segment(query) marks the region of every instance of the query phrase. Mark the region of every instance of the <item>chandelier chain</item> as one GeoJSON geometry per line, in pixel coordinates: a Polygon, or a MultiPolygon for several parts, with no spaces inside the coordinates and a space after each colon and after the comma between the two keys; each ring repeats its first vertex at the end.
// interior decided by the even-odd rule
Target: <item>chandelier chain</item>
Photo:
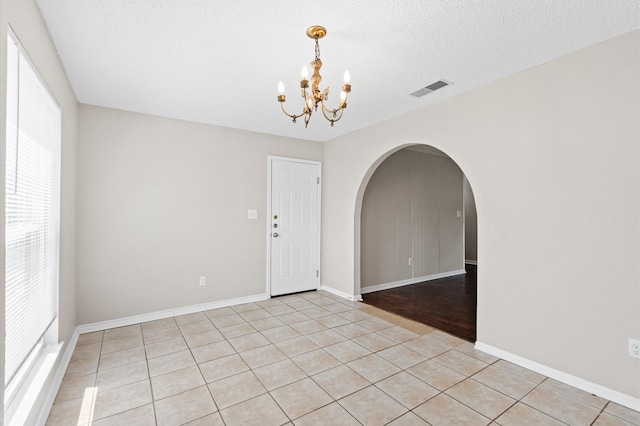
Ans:
{"type": "Polygon", "coordinates": [[[316,35],[315,40],[315,59],[316,61],[319,59],[320,55],[320,50],[318,41],[318,37],[316,35]]]}

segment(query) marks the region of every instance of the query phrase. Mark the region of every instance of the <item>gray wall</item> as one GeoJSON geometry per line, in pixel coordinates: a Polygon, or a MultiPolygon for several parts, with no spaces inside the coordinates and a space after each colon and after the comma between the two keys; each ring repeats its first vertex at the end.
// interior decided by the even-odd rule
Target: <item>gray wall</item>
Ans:
{"type": "Polygon", "coordinates": [[[474,195],[469,182],[466,177],[463,179],[464,221],[465,260],[477,262],[477,214],[474,195]]]}
{"type": "MultiPolygon", "coordinates": [[[[0,0],[0,98],[0,161],[3,170],[0,174],[0,188],[4,188],[5,137],[6,71],[7,26],[10,25],[61,107],[62,115],[60,218],[60,257],[58,311],[58,340],[64,343],[61,352],[65,351],[76,325],[76,153],[77,102],[36,5],[33,0],[0,0]]],[[[0,347],[4,351],[4,297],[0,297],[0,347]]],[[[43,401],[60,359],[60,356],[54,364],[52,373],[45,380],[45,386],[37,397],[37,401],[43,401]]],[[[0,289],[4,295],[4,250],[0,250],[0,289]]],[[[5,247],[4,213],[0,217],[0,247],[5,247]]],[[[0,357],[0,383],[4,383],[4,353],[0,357]]],[[[26,424],[34,422],[40,407],[37,403],[26,424]]],[[[4,212],[4,190],[0,191],[0,212],[4,212]]],[[[4,386],[0,386],[0,401],[4,400],[4,386]]],[[[0,404],[0,424],[2,421],[4,404],[0,404]]]]}
{"type": "Polygon", "coordinates": [[[285,138],[85,105],[81,105],[79,117],[78,182],[78,322],[84,324],[215,301],[266,294],[266,258],[267,156],[275,155],[322,161],[323,144],[285,138]],[[247,209],[258,209],[258,220],[247,220],[247,209]],[[199,276],[207,276],[207,286],[199,287],[199,276]]]}
{"type": "Polygon", "coordinates": [[[361,226],[361,258],[362,288],[459,270],[463,269],[463,219],[457,217],[457,211],[462,212],[462,173],[453,161],[446,157],[404,149],[388,157],[376,170],[368,184],[363,199],[361,226]],[[411,267],[408,261],[412,257],[411,267]]]}
{"type": "Polygon", "coordinates": [[[322,284],[353,295],[360,292],[360,225],[362,199],[367,183],[378,165],[393,152],[408,145],[427,144],[442,150],[456,162],[472,185],[478,213],[478,287],[477,341],[635,398],[640,398],[640,361],[628,355],[628,338],[640,339],[640,153],[640,31],[636,30],[407,114],[326,142],[324,153],[322,284]]]}

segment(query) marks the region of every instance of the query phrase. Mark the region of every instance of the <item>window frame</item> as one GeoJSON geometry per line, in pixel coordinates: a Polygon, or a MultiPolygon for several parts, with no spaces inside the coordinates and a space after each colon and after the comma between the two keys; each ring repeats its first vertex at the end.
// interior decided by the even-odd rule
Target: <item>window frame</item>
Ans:
{"type": "MultiPolygon", "coordinates": [[[[49,349],[58,344],[58,334],[60,259],[60,208],[62,121],[62,108],[15,33],[8,24],[7,29],[7,41],[6,62],[8,68],[9,64],[8,55],[14,54],[11,44],[15,46],[20,64],[17,69],[17,78],[20,78],[20,66],[25,63],[48,97],[51,104],[57,110],[55,114],[55,125],[56,135],[52,146],[53,170],[51,182],[52,210],[52,218],[51,241],[54,246],[52,280],[53,290],[51,294],[54,315],[33,347],[10,378],[6,376],[6,364],[4,368],[4,416],[6,421],[11,420],[22,407],[25,398],[29,396],[31,385],[39,380],[40,369],[48,355],[49,349]]],[[[4,233],[3,243],[6,250],[7,242],[7,188],[9,184],[5,166],[4,176],[3,197],[5,209],[3,213],[3,221],[4,233]]],[[[7,69],[6,80],[7,93],[6,106],[12,101],[21,102],[19,89],[14,99],[8,99],[9,85],[15,83],[9,81],[9,69],[7,69]]],[[[5,151],[2,157],[6,165],[10,159],[6,157],[9,141],[7,137],[9,126],[5,121],[5,151]]],[[[6,303],[7,289],[6,280],[4,289],[5,307],[4,312],[5,330],[7,326],[7,308],[6,303]]],[[[18,124],[15,130],[16,141],[10,143],[19,143],[21,130],[18,124]]],[[[5,249],[4,264],[5,281],[7,271],[7,252],[5,249]]],[[[7,345],[5,333],[4,357],[6,362],[7,345]]],[[[15,113],[19,116],[15,122],[19,123],[20,108],[15,113]]],[[[5,120],[8,121],[8,110],[5,115],[5,120]]],[[[40,145],[46,145],[41,140],[40,145]]]]}

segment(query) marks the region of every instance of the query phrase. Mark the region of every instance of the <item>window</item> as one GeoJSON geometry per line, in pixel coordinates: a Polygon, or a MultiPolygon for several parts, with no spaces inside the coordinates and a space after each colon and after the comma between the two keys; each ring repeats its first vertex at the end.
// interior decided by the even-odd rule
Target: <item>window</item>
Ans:
{"type": "Polygon", "coordinates": [[[61,131],[61,115],[60,108],[22,48],[14,34],[8,33],[7,59],[6,139],[5,190],[5,355],[5,407],[14,395],[47,341],[57,317],[59,246],[59,182],[61,131]]]}

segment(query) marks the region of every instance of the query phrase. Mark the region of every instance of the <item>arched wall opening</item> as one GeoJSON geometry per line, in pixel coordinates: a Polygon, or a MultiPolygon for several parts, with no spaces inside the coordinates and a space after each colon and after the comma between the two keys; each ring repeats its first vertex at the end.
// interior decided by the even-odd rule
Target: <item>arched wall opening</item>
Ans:
{"type": "MultiPolygon", "coordinates": [[[[441,308],[436,301],[439,297],[456,302],[455,311],[459,308],[467,311],[461,318],[446,318],[455,331],[457,321],[470,324],[473,330],[471,336],[467,330],[460,337],[475,340],[476,316],[476,245],[477,235],[475,203],[471,186],[458,163],[447,154],[430,144],[403,144],[384,153],[370,166],[358,189],[355,214],[354,269],[354,294],[361,296],[370,292],[373,305],[382,301],[382,306],[393,303],[380,300],[390,293],[399,300],[410,290],[399,287],[440,279],[437,285],[429,285],[428,293],[437,292],[422,300],[431,302],[431,308],[417,307],[425,313],[431,311],[421,322],[447,308],[444,303],[441,308]],[[394,292],[377,293],[377,292],[396,288],[394,292]]],[[[411,300],[400,309],[411,310],[411,300]]],[[[411,291],[427,289],[423,286],[411,287],[411,291]]]]}

